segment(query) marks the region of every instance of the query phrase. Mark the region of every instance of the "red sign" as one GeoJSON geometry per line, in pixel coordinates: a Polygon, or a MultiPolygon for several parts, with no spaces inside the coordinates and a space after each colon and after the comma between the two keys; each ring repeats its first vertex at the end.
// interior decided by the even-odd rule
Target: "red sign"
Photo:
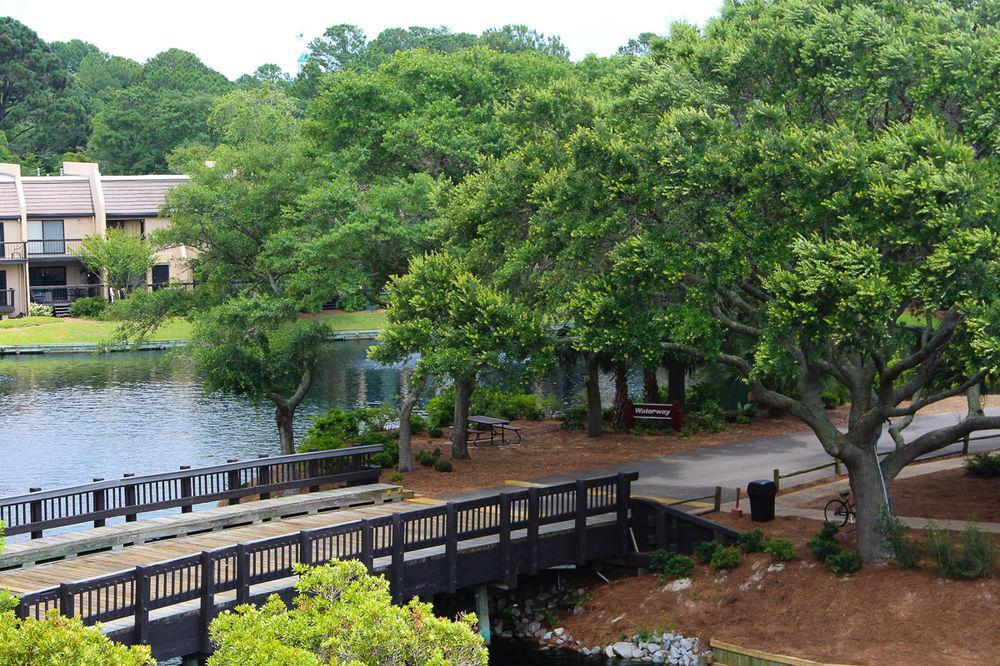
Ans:
{"type": "Polygon", "coordinates": [[[678,431],[682,428],[683,417],[680,405],[673,403],[664,404],[650,403],[634,403],[630,401],[627,406],[625,417],[625,427],[632,427],[636,419],[658,420],[665,421],[669,420],[673,429],[678,431]]]}

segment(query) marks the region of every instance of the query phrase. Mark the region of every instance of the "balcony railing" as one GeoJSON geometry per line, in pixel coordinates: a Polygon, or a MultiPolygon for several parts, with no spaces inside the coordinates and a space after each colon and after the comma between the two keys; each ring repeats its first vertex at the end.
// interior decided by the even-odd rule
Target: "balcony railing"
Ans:
{"type": "Polygon", "coordinates": [[[15,261],[24,261],[26,258],[26,251],[25,242],[21,241],[0,242],[0,260],[15,261]]]}
{"type": "Polygon", "coordinates": [[[81,298],[102,296],[103,283],[83,284],[48,286],[31,286],[31,302],[47,305],[54,303],[69,303],[81,298]]]}
{"type": "Polygon", "coordinates": [[[13,289],[0,289],[0,313],[8,313],[13,312],[15,305],[15,297],[13,289]]]}
{"type": "Polygon", "coordinates": [[[44,240],[12,241],[0,243],[0,260],[15,261],[23,261],[35,258],[58,257],[73,256],[78,254],[83,239],[46,239],[44,240]]]}

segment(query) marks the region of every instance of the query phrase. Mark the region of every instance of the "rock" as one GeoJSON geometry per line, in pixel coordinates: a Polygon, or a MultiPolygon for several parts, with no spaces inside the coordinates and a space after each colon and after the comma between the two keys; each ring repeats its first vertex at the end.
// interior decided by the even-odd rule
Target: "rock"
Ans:
{"type": "Polygon", "coordinates": [[[686,651],[690,651],[693,647],[693,643],[687,639],[681,639],[679,643],[682,650],[686,651]]]}
{"type": "Polygon", "coordinates": [[[779,563],[772,564],[772,565],[768,567],[767,572],[774,573],[783,571],[785,567],[784,563],[779,563]]]}
{"type": "Polygon", "coordinates": [[[677,592],[689,589],[692,585],[692,581],[688,578],[681,579],[675,580],[663,587],[663,591],[673,592],[677,592]]]}
{"type": "Polygon", "coordinates": [[[535,620],[530,622],[527,626],[527,631],[533,634],[542,627],[539,621],[535,620]]]}
{"type": "Polygon", "coordinates": [[[614,658],[615,657],[615,653],[613,647],[614,646],[607,646],[604,651],[606,656],[610,658],[614,658]]]}
{"type": "Polygon", "coordinates": [[[553,633],[557,636],[561,636],[565,633],[565,629],[561,627],[555,629],[553,633]]]}
{"type": "Polygon", "coordinates": [[[549,632],[545,632],[543,636],[543,640],[547,641],[551,639],[552,635],[552,631],[547,631],[549,632]]]}
{"type": "Polygon", "coordinates": [[[621,641],[613,644],[610,648],[613,652],[612,656],[617,656],[621,658],[628,659],[635,657],[635,646],[630,642],[621,641]]]}

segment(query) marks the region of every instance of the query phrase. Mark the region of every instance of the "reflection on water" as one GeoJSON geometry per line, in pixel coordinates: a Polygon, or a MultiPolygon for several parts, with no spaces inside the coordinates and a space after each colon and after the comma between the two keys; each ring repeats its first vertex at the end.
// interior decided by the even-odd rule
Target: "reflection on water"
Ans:
{"type": "MultiPolygon", "coordinates": [[[[205,395],[187,356],[178,352],[133,352],[125,353],[0,357],[0,496],[23,493],[32,485],[50,488],[90,481],[92,477],[115,478],[128,471],[138,474],[165,471],[181,465],[200,466],[279,450],[272,409],[268,403],[256,404],[244,399],[219,394],[205,395]]],[[[296,429],[301,437],[313,417],[331,407],[349,407],[391,400],[399,393],[399,368],[379,365],[365,358],[366,341],[349,341],[328,345],[310,395],[297,412],[296,429]]],[[[555,371],[530,387],[565,404],[583,389],[579,372],[555,371]]]]}

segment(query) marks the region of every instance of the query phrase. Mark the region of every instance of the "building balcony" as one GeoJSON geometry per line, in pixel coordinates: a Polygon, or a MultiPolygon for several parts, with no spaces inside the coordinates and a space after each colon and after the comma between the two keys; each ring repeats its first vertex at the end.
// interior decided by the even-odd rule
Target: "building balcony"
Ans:
{"type": "Polygon", "coordinates": [[[0,263],[21,263],[35,259],[63,259],[76,256],[80,250],[82,239],[45,239],[45,240],[11,241],[0,243],[0,263]]]}
{"type": "Polygon", "coordinates": [[[70,303],[81,298],[102,296],[103,286],[102,282],[94,284],[78,284],[47,286],[30,286],[31,302],[45,305],[64,304],[70,303]]]}
{"type": "Polygon", "coordinates": [[[0,314],[8,314],[13,312],[15,308],[15,298],[14,289],[0,289],[0,314]]]}

